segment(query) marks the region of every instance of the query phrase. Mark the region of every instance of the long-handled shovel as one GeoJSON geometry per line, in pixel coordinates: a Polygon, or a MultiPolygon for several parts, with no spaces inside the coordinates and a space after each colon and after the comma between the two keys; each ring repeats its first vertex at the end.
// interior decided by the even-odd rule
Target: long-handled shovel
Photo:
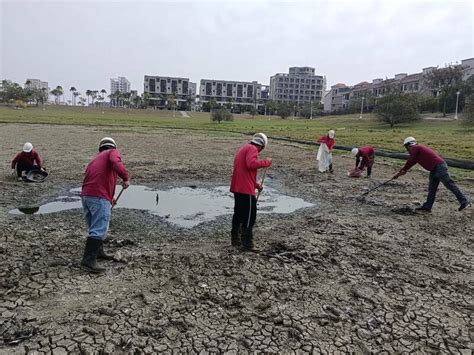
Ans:
{"type": "MultiPolygon", "coordinates": [[[[268,168],[267,166],[264,170],[263,176],[262,179],[261,184],[260,184],[263,189],[263,186],[264,182],[267,172],[268,168]]],[[[259,190],[257,194],[256,201],[258,202],[259,197],[261,193],[261,190],[259,190]]]]}
{"type": "Polygon", "coordinates": [[[367,191],[360,195],[360,197],[364,196],[377,189],[380,188],[380,187],[385,185],[395,179],[393,178],[390,179],[382,183],[367,191]]]}
{"type": "Polygon", "coordinates": [[[116,205],[120,197],[125,189],[124,190],[123,186],[117,197],[115,200],[116,201],[112,204],[112,208],[114,208],[116,205]]]}

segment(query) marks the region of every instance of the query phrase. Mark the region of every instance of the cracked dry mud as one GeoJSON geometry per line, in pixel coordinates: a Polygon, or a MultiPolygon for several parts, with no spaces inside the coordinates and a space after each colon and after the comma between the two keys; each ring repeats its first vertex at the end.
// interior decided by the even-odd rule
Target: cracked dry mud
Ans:
{"type": "MultiPolygon", "coordinates": [[[[405,213],[407,207],[424,200],[427,181],[426,173],[416,170],[361,200],[354,197],[394,173],[393,163],[376,161],[372,180],[347,178],[346,172],[353,162],[348,156],[335,156],[335,175],[317,174],[314,167],[315,151],[296,144],[273,142],[261,156],[272,156],[274,164],[268,173],[272,186],[285,193],[320,205],[288,215],[258,215],[254,236],[261,253],[242,253],[230,247],[229,229],[231,216],[227,215],[192,229],[179,229],[145,212],[121,209],[114,211],[106,250],[115,254],[117,261],[102,262],[108,269],[103,276],[90,275],[78,268],[86,235],[85,225],[79,210],[46,215],[8,216],[7,211],[20,205],[45,202],[81,183],[85,165],[95,153],[98,140],[105,135],[115,136],[134,183],[160,188],[194,185],[203,187],[228,183],[235,151],[247,138],[239,135],[222,137],[217,134],[163,130],[151,131],[63,126],[3,124],[0,133],[2,167],[0,217],[0,353],[63,354],[91,354],[211,353],[407,353],[411,352],[471,354],[474,348],[473,257],[474,228],[472,208],[459,214],[455,199],[441,186],[433,213],[429,215],[405,213]],[[8,175],[10,159],[25,140],[31,140],[45,158],[51,177],[43,184],[23,184],[8,175]]],[[[462,189],[474,197],[474,185],[467,180],[459,184],[462,189]]]]}

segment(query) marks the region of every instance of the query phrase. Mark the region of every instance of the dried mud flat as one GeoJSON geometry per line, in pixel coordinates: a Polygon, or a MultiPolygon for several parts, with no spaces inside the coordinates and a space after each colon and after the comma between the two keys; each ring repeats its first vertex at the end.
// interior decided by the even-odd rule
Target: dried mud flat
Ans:
{"type": "MultiPolygon", "coordinates": [[[[372,180],[346,178],[346,172],[352,162],[349,157],[336,156],[334,175],[316,173],[314,165],[315,152],[297,144],[272,142],[264,154],[273,157],[274,165],[269,172],[269,183],[282,192],[318,204],[289,215],[258,215],[255,231],[256,242],[261,253],[240,253],[229,246],[230,214],[192,229],[175,228],[162,219],[140,211],[116,210],[113,214],[107,248],[120,261],[106,262],[107,272],[100,276],[89,275],[78,267],[87,233],[79,209],[46,215],[8,216],[9,209],[23,205],[44,202],[81,183],[84,167],[95,152],[98,139],[107,134],[116,138],[134,183],[161,188],[193,185],[204,186],[228,184],[234,152],[247,138],[240,135],[221,137],[216,133],[159,130],[154,131],[38,125],[2,125],[0,130],[2,173],[0,184],[0,353],[76,354],[206,353],[445,353],[471,354],[474,348],[473,255],[474,230],[473,209],[459,213],[455,199],[441,186],[432,215],[411,214],[405,205],[423,201],[427,183],[426,173],[415,171],[359,201],[355,196],[392,175],[394,166],[377,160],[372,180]],[[9,163],[17,148],[26,140],[31,140],[45,158],[51,176],[45,184],[22,184],[8,175],[9,163]]],[[[467,180],[459,185],[474,197],[474,184],[467,180]]]]}

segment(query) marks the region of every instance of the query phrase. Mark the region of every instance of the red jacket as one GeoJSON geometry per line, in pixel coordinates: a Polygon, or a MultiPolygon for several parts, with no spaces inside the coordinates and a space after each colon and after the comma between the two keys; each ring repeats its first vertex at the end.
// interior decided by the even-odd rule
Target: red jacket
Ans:
{"type": "Polygon", "coordinates": [[[443,163],[444,159],[438,154],[430,148],[424,145],[420,144],[416,144],[411,147],[409,151],[409,157],[405,165],[402,169],[403,170],[407,171],[413,166],[418,163],[424,168],[429,171],[431,171],[439,164],[443,163]]]}
{"type": "Polygon", "coordinates": [[[318,142],[321,143],[325,143],[330,151],[332,150],[336,142],[335,139],[331,138],[330,138],[327,136],[322,135],[319,139],[318,142]]]}
{"type": "Polygon", "coordinates": [[[374,160],[375,151],[374,150],[372,146],[368,145],[366,146],[360,147],[357,155],[356,156],[356,168],[359,164],[360,160],[362,160],[360,166],[361,170],[362,169],[367,166],[368,167],[372,167],[374,160]]]}
{"type": "Polygon", "coordinates": [[[258,150],[255,145],[248,143],[240,148],[236,154],[234,160],[233,174],[231,182],[230,191],[234,193],[241,193],[255,196],[256,194],[255,189],[260,186],[256,183],[257,169],[270,166],[272,162],[266,159],[262,160],[258,160],[258,150]]]}
{"type": "Polygon", "coordinates": [[[12,169],[15,169],[17,162],[21,162],[26,165],[31,166],[35,165],[35,161],[39,169],[43,168],[42,167],[42,160],[39,154],[33,149],[30,153],[22,152],[18,153],[12,161],[11,166],[12,169]]]}
{"type": "Polygon", "coordinates": [[[117,181],[117,174],[124,181],[129,181],[129,175],[122,162],[120,152],[116,149],[109,149],[98,153],[94,159],[87,166],[81,192],[81,196],[100,197],[112,202],[115,193],[115,189],[117,181]]]}

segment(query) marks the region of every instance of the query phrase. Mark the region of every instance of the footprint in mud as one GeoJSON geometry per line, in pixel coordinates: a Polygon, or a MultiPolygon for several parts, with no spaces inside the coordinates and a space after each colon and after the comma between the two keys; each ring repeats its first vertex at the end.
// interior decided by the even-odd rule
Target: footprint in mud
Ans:
{"type": "Polygon", "coordinates": [[[415,210],[412,208],[408,206],[404,206],[402,207],[397,207],[392,209],[391,211],[398,214],[407,215],[415,215],[417,214],[415,210]]]}

